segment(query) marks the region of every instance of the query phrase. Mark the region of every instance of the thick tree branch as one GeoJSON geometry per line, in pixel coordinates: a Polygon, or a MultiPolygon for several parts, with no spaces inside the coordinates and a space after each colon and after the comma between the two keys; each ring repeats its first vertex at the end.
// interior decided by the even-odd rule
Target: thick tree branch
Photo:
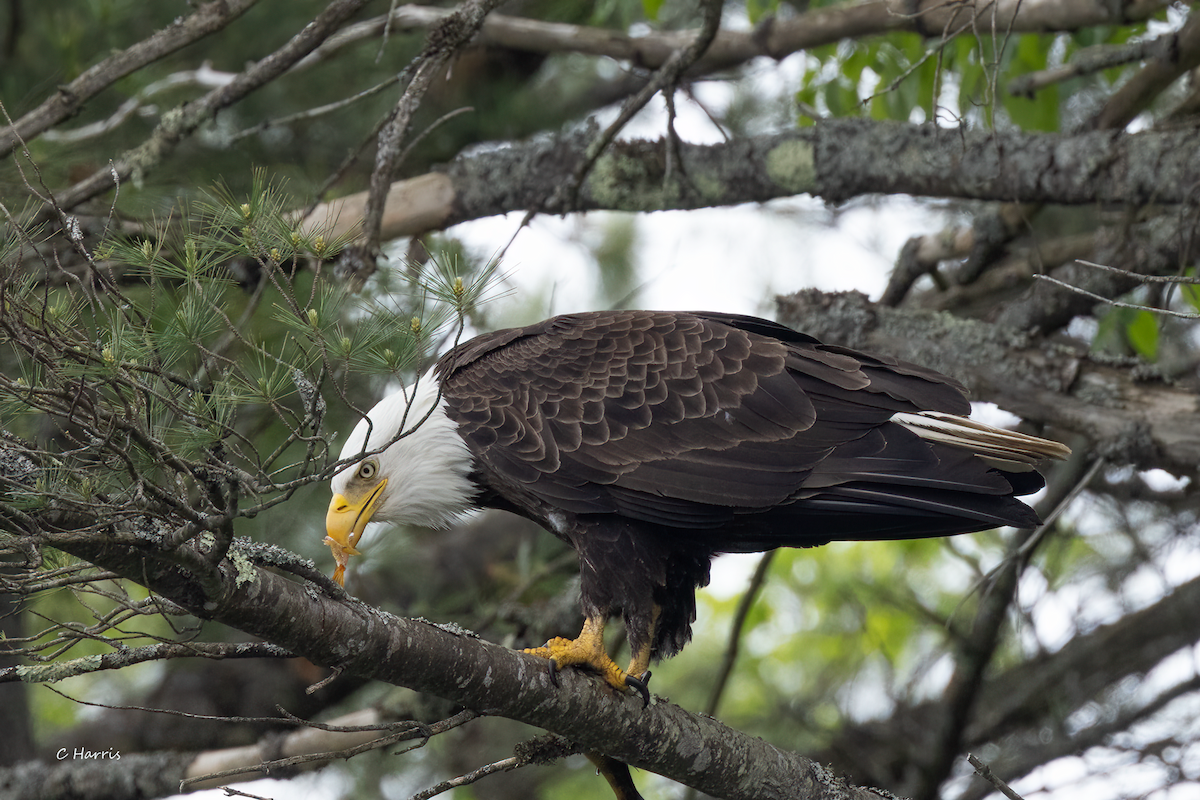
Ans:
{"type": "MultiPolygon", "coordinates": [[[[706,207],[763,201],[807,193],[835,203],[875,193],[1068,204],[1110,204],[1191,203],[1200,184],[1200,133],[1194,130],[1129,134],[1098,132],[1069,136],[1014,132],[991,133],[857,120],[831,120],[809,128],[709,145],[680,145],[681,163],[696,191],[686,192],[666,183],[665,142],[616,141],[598,161],[578,195],[576,208],[639,211],[706,207]]],[[[410,235],[474,219],[537,207],[572,177],[592,138],[588,131],[578,131],[547,140],[539,140],[460,158],[438,171],[392,184],[382,225],[383,239],[410,235]]],[[[336,220],[336,233],[349,231],[361,215],[366,197],[355,195],[320,206],[310,217],[314,226],[336,220]]],[[[551,203],[543,210],[561,214],[573,209],[551,203]]]]}
{"type": "Polygon", "coordinates": [[[1135,369],[1102,363],[1075,349],[1034,338],[1005,326],[957,318],[945,313],[894,309],[872,303],[859,293],[828,293],[806,291],[779,298],[779,320],[831,343],[894,355],[957,377],[970,389],[974,399],[992,402],[1033,422],[1076,432],[1090,440],[1095,453],[1114,463],[1164,469],[1180,475],[1195,475],[1200,459],[1200,399],[1194,391],[1142,376],[1135,369]]]}
{"type": "Polygon", "coordinates": [[[558,676],[560,687],[553,686],[543,660],[487,643],[466,632],[393,616],[349,598],[339,600],[255,567],[236,555],[220,563],[215,581],[200,581],[173,563],[166,563],[134,548],[92,535],[55,537],[55,547],[126,576],[206,619],[218,621],[277,644],[320,665],[338,667],[352,675],[388,682],[442,697],[466,707],[508,717],[563,735],[590,751],[602,752],[630,765],[654,771],[718,797],[767,799],[774,798],[879,798],[874,791],[848,786],[816,763],[730,729],[713,719],[694,715],[662,699],[643,709],[640,699],[614,695],[590,677],[569,669],[558,676]]]}
{"type": "MultiPolygon", "coordinates": [[[[1120,5],[1119,10],[1100,0],[1073,0],[1069,2],[1042,0],[972,0],[966,3],[948,3],[942,0],[872,0],[810,10],[788,19],[771,19],[754,31],[721,30],[703,57],[691,67],[691,74],[707,74],[764,56],[779,59],[798,51],[842,40],[905,30],[926,34],[939,33],[948,26],[961,27],[975,15],[977,24],[966,28],[973,34],[993,30],[1023,32],[1070,31],[1100,24],[1117,24],[1144,19],[1167,5],[1160,0],[1141,0],[1120,5]]],[[[619,31],[493,14],[481,30],[480,42],[531,52],[567,52],[607,57],[655,70],[660,67],[675,53],[697,38],[697,31],[671,31],[632,35],[619,31]]],[[[401,5],[391,13],[391,30],[414,30],[433,26],[451,12],[444,9],[415,5],[401,5]]],[[[330,50],[382,33],[389,20],[381,16],[348,29],[328,44],[330,50]]]]}

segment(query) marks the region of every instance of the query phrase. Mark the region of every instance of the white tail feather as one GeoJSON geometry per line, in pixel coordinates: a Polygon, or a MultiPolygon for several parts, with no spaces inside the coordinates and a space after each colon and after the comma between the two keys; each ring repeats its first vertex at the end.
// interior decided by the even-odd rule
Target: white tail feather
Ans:
{"type": "Polygon", "coordinates": [[[1070,455],[1070,449],[1061,443],[1029,435],[997,428],[964,417],[936,412],[897,413],[891,419],[923,438],[972,451],[1000,468],[1012,471],[1025,471],[1047,459],[1063,460],[1070,455]]]}

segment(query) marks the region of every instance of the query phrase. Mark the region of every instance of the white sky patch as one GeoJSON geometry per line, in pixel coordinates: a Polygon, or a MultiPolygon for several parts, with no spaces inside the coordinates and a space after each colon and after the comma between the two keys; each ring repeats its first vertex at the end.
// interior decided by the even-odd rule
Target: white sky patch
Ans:
{"type": "MultiPolygon", "coordinates": [[[[861,290],[877,297],[886,284],[886,276],[901,246],[912,234],[940,229],[947,220],[914,200],[854,206],[832,215],[821,202],[803,196],[764,204],[642,214],[636,217],[638,244],[636,252],[639,293],[633,305],[644,308],[706,310],[773,316],[772,296],[811,287],[829,291],[861,290]]],[[[596,301],[595,270],[586,229],[602,224],[607,211],[564,218],[539,216],[509,247],[502,265],[515,305],[541,297],[545,316],[593,309],[596,301]]],[[[474,253],[486,258],[511,238],[523,215],[513,214],[463,223],[452,230],[474,253]]]]}
{"type": "MultiPolygon", "coordinates": [[[[636,254],[640,293],[630,306],[655,309],[708,310],[773,316],[772,296],[808,288],[830,291],[859,290],[878,297],[902,245],[912,236],[939,231],[951,223],[953,215],[937,206],[905,197],[859,199],[833,209],[818,198],[804,195],[760,204],[638,214],[636,254]]],[[[515,292],[514,303],[541,300],[541,316],[595,309],[596,280],[588,233],[603,224],[607,211],[561,217],[539,216],[515,237],[501,266],[515,292]]],[[[702,107],[682,92],[676,94],[674,128],[684,142],[709,145],[725,139],[704,108],[720,113],[736,98],[733,88],[725,82],[700,81],[692,89],[702,107]]],[[[806,67],[802,53],[779,62],[769,61],[747,67],[757,74],[755,92],[778,103],[778,119],[770,119],[764,130],[791,128],[796,119],[791,97],[806,67]]],[[[524,212],[463,223],[450,230],[481,258],[490,258],[516,234],[524,212]]],[[[659,139],[667,133],[667,107],[660,94],[621,131],[620,139],[659,139]]],[[[618,112],[612,107],[595,115],[600,126],[609,124],[618,112]]]]}
{"type": "Polygon", "coordinates": [[[723,555],[714,560],[711,578],[707,591],[717,600],[726,600],[742,594],[748,588],[749,582],[761,558],[761,554],[750,553],[748,554],[731,554],[723,555]]]}
{"type": "Polygon", "coordinates": [[[1159,492],[1181,491],[1190,485],[1191,480],[1188,476],[1177,477],[1162,469],[1150,469],[1139,474],[1150,489],[1159,492]]]}

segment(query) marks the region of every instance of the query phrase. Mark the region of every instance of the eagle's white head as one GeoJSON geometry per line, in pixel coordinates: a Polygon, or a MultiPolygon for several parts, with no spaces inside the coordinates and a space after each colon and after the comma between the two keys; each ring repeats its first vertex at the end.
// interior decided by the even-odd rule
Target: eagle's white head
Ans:
{"type": "Polygon", "coordinates": [[[430,375],[380,401],[354,428],[340,453],[340,461],[363,453],[362,458],[340,470],[331,480],[333,496],[327,512],[327,542],[338,565],[333,578],[342,583],[346,565],[369,520],[432,527],[444,527],[470,508],[475,489],[469,478],[473,465],[473,455],[457,432],[455,423],[446,415],[436,379],[430,375]]]}

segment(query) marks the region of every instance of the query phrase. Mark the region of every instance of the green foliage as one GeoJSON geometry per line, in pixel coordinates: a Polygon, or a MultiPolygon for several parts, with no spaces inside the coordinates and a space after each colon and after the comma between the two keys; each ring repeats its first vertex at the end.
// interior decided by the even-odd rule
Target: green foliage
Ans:
{"type": "MultiPolygon", "coordinates": [[[[1061,65],[1084,46],[1122,44],[1140,29],[1138,25],[1118,28],[1096,28],[1072,34],[1003,36],[992,37],[963,32],[944,41],[928,39],[912,33],[899,32],[867,40],[846,41],[809,49],[807,67],[795,100],[827,117],[867,115],[875,119],[932,121],[936,112],[954,119],[992,124],[996,101],[1012,123],[1026,130],[1051,131],[1060,130],[1065,97],[1082,92],[1106,90],[1127,68],[1119,68],[1042,88],[1032,97],[1014,96],[1005,87],[1013,78],[1061,65]]],[[[802,116],[798,124],[811,126],[812,120],[802,116]]]]}
{"type": "MultiPolygon", "coordinates": [[[[1200,285],[1193,283],[1184,283],[1179,285],[1179,290],[1181,298],[1190,306],[1192,311],[1200,313],[1200,285]]],[[[1186,271],[1186,276],[1195,279],[1197,271],[1194,267],[1186,271]]]]}
{"type": "Polygon", "coordinates": [[[1099,325],[1091,345],[1095,351],[1124,355],[1135,354],[1151,363],[1158,359],[1160,335],[1160,317],[1151,310],[1122,307],[1113,307],[1106,310],[1099,318],[1099,325]]]}
{"type": "Polygon", "coordinates": [[[758,24],[765,16],[777,13],[779,9],[779,0],[746,0],[746,9],[747,15],[751,24],[758,24]]]}
{"type": "MultiPolygon", "coordinates": [[[[402,377],[421,367],[430,350],[453,336],[486,293],[496,268],[435,259],[407,277],[408,294],[387,293],[387,301],[351,298],[317,274],[347,242],[319,229],[303,228],[289,210],[294,203],[260,172],[253,177],[254,193],[241,199],[226,187],[158,221],[134,237],[110,236],[96,247],[92,259],[102,274],[132,278],[125,287],[98,296],[73,283],[47,287],[33,271],[17,271],[4,285],[5,320],[0,332],[0,359],[21,369],[0,374],[0,404],[8,430],[34,438],[65,435],[70,441],[60,470],[45,470],[36,503],[55,499],[80,506],[122,508],[133,493],[202,513],[226,514],[209,489],[196,493],[215,463],[242,476],[238,489],[269,503],[280,479],[312,483],[322,478],[312,459],[328,456],[324,439],[307,439],[301,432],[321,434],[324,403],[315,398],[336,376],[338,392],[362,374],[402,377]]],[[[255,515],[257,506],[249,503],[241,513],[255,515]]]]}
{"type": "Polygon", "coordinates": [[[831,116],[869,114],[872,118],[910,121],[916,109],[924,120],[931,120],[944,72],[956,68],[956,55],[967,56],[970,51],[963,51],[957,40],[943,52],[929,48],[924,39],[916,34],[897,33],[885,38],[824,46],[808,51],[812,60],[797,94],[797,100],[831,116]]]}
{"type": "Polygon", "coordinates": [[[648,20],[656,20],[663,6],[664,0],[642,0],[642,10],[648,20]]]}
{"type": "MultiPolygon", "coordinates": [[[[1005,91],[1000,93],[1000,99],[1012,122],[1024,129],[1040,131],[1055,131],[1059,127],[1060,101],[1058,84],[1042,88],[1033,98],[1017,97],[1005,91]]],[[[1051,66],[1050,57],[1056,37],[1027,35],[1017,38],[1005,51],[1005,75],[1017,75],[1042,71],[1051,66]]]]}
{"type": "Polygon", "coordinates": [[[1157,361],[1159,338],[1159,324],[1157,315],[1149,310],[1144,309],[1133,312],[1132,317],[1125,325],[1125,334],[1130,344],[1138,354],[1148,361],[1157,361]]]}

